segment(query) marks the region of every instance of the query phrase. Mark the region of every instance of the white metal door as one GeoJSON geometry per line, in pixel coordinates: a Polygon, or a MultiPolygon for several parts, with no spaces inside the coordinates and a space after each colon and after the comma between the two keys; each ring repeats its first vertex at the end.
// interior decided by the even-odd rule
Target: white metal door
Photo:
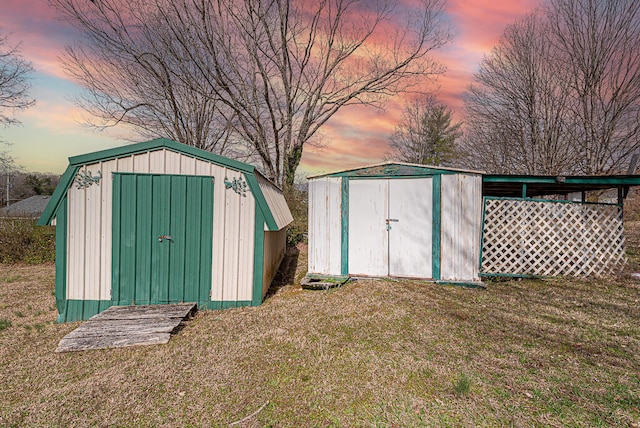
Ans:
{"type": "Polygon", "coordinates": [[[388,276],[388,235],[385,225],[388,207],[388,180],[384,179],[349,180],[349,211],[348,246],[349,274],[355,275],[378,276],[388,276]]]}
{"type": "Polygon", "coordinates": [[[389,179],[389,272],[389,276],[428,278],[432,278],[432,178],[421,178],[419,179],[389,179]]]}
{"type": "Polygon", "coordinates": [[[349,275],[417,277],[430,278],[432,274],[432,178],[421,178],[419,179],[379,179],[349,180],[349,220],[348,237],[349,275]]]}

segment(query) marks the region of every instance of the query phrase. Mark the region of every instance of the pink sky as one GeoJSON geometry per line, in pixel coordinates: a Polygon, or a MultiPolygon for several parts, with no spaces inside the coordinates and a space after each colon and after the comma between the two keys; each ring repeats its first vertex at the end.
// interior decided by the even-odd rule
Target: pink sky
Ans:
{"type": "MultiPolygon", "coordinates": [[[[20,114],[22,126],[0,130],[0,140],[11,142],[9,152],[28,170],[61,173],[66,166],[68,157],[92,151],[115,147],[125,143],[118,137],[125,131],[113,130],[107,134],[98,134],[84,128],[80,123],[83,113],[73,105],[71,98],[79,93],[80,88],[67,79],[58,61],[65,45],[73,40],[74,31],[68,24],[57,20],[45,0],[2,0],[2,12],[0,16],[0,27],[4,33],[10,32],[12,42],[22,41],[23,56],[34,64],[35,72],[32,94],[37,100],[36,106],[20,114]]],[[[481,60],[497,42],[506,25],[540,5],[543,0],[448,0],[446,13],[454,28],[455,38],[445,48],[435,54],[435,58],[447,67],[446,74],[439,77],[436,83],[440,88],[440,99],[455,111],[456,118],[462,118],[462,96],[481,60]]],[[[381,161],[387,149],[388,139],[402,114],[403,98],[389,99],[384,110],[359,107],[347,107],[326,124],[322,132],[323,147],[305,147],[300,172],[310,174],[354,167],[381,161]]]]}

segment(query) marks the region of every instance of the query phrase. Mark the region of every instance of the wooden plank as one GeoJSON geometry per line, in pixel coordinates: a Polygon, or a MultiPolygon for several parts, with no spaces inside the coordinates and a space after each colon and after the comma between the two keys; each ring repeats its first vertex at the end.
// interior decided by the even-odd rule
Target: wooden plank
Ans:
{"type": "Polygon", "coordinates": [[[118,306],[112,307],[92,317],[86,322],[75,330],[68,334],[60,341],[56,352],[63,352],[157,344],[167,343],[172,333],[177,331],[183,320],[190,318],[195,313],[197,305],[193,303],[181,304],[132,306],[118,306]]]}
{"type": "Polygon", "coordinates": [[[153,334],[109,336],[98,338],[92,337],[88,338],[62,339],[59,344],[55,352],[62,352],[79,351],[101,349],[146,345],[167,344],[171,335],[168,333],[153,333],[153,334]]]}
{"type": "Polygon", "coordinates": [[[152,318],[159,316],[166,318],[183,318],[188,317],[191,313],[195,311],[196,303],[190,303],[188,304],[149,305],[131,306],[114,306],[105,311],[90,318],[90,320],[99,319],[129,319],[152,318]]]}
{"type": "Polygon", "coordinates": [[[84,324],[64,337],[66,339],[97,336],[113,336],[131,334],[171,333],[178,329],[182,321],[174,318],[161,320],[154,319],[152,320],[102,320],[84,324]]]}

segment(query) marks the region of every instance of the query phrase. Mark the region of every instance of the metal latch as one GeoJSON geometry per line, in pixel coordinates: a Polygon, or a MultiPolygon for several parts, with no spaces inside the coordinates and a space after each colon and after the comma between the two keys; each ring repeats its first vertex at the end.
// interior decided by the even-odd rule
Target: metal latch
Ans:
{"type": "Polygon", "coordinates": [[[160,235],[158,238],[159,242],[163,242],[163,240],[167,240],[171,241],[172,239],[170,235],[160,235]]]}

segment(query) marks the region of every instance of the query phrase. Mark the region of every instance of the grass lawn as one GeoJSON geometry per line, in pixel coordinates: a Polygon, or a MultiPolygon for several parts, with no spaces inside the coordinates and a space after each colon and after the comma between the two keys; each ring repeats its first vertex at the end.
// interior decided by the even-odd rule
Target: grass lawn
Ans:
{"type": "MultiPolygon", "coordinates": [[[[237,426],[252,427],[378,426],[383,427],[440,426],[640,426],[640,281],[627,276],[594,280],[564,279],[490,282],[486,291],[411,281],[371,280],[352,282],[331,291],[304,291],[295,283],[305,271],[306,255],[304,249],[287,257],[287,273],[280,278],[276,292],[260,307],[200,312],[166,345],[54,354],[58,341],[79,323],[57,324],[54,295],[54,265],[0,265],[0,426],[225,426],[261,410],[237,426]]],[[[632,223],[628,239],[631,270],[640,266],[640,226],[632,223]]]]}

